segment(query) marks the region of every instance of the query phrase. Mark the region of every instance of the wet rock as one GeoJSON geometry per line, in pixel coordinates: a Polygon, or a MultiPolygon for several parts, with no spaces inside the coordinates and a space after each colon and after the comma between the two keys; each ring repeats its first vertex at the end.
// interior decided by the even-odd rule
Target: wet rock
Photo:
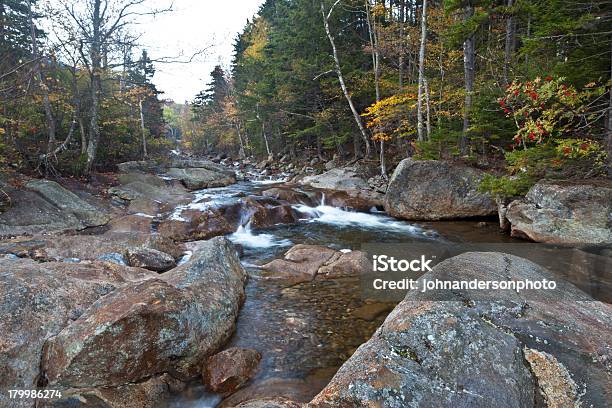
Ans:
{"type": "Polygon", "coordinates": [[[366,254],[360,251],[353,251],[346,253],[322,246],[315,245],[297,244],[284,254],[284,259],[276,259],[262,266],[265,278],[273,280],[282,280],[293,284],[311,281],[315,279],[333,279],[351,276],[357,276],[371,267],[366,254]]]}
{"type": "Polygon", "coordinates": [[[104,225],[110,220],[110,216],[102,209],[90,203],[53,181],[47,180],[31,180],[26,185],[26,189],[18,189],[6,186],[6,191],[11,197],[12,206],[0,215],[0,235],[11,236],[44,232],[57,232],[69,230],[82,230],[89,227],[104,225]]]}
{"type": "Polygon", "coordinates": [[[337,256],[327,261],[326,264],[320,267],[317,274],[317,278],[326,278],[331,279],[352,276],[358,276],[365,271],[371,270],[372,265],[365,252],[357,251],[352,251],[347,253],[336,253],[337,256]]]}
{"type": "Polygon", "coordinates": [[[560,244],[595,243],[612,243],[612,182],[604,182],[599,185],[540,182],[533,186],[524,199],[512,202],[508,207],[506,216],[511,224],[511,232],[513,236],[530,239],[539,242],[560,244]]]}
{"type": "Polygon", "coordinates": [[[305,404],[301,404],[289,399],[283,398],[267,398],[265,399],[260,399],[248,401],[237,405],[237,408],[300,408],[305,404]]]}
{"type": "Polygon", "coordinates": [[[269,197],[273,198],[277,200],[281,200],[286,201],[292,204],[302,204],[311,205],[312,202],[307,194],[288,188],[279,187],[276,187],[263,191],[262,194],[265,197],[269,197]]]}
{"type": "MultiPolygon", "coordinates": [[[[79,264],[52,262],[38,263],[28,259],[5,260],[0,259],[0,312],[3,317],[0,321],[0,366],[2,370],[0,377],[0,389],[33,389],[39,380],[43,383],[44,377],[39,376],[41,353],[45,340],[58,334],[70,321],[71,317],[77,316],[100,298],[131,282],[137,282],[154,277],[155,273],[134,268],[126,268],[111,264],[79,264]]],[[[0,392],[0,406],[31,406],[31,401],[7,401],[8,394],[0,392]]]]}
{"type": "Polygon", "coordinates": [[[221,172],[204,168],[170,168],[166,173],[168,176],[179,179],[190,190],[195,190],[207,188],[221,187],[236,183],[235,174],[230,174],[226,172],[221,172]]]}
{"type": "Polygon", "coordinates": [[[366,180],[368,172],[358,165],[341,168],[335,168],[319,175],[305,177],[299,182],[303,184],[319,190],[325,198],[325,204],[337,207],[350,208],[359,211],[368,211],[371,207],[382,205],[383,195],[371,189],[366,180]]]}
{"type": "MultiPolygon", "coordinates": [[[[612,309],[609,305],[594,301],[572,285],[557,281],[558,290],[531,292],[497,291],[486,299],[479,290],[452,290],[423,293],[418,290],[408,292],[405,300],[396,307],[373,337],[346,362],[329,384],[310,404],[315,407],[369,406],[375,404],[383,406],[408,406],[415,405],[448,407],[461,406],[488,407],[493,400],[497,406],[510,407],[533,406],[539,395],[570,394],[571,406],[581,402],[584,406],[604,406],[612,382],[606,366],[612,357],[608,334],[611,328],[612,309]],[[577,385],[575,394],[568,377],[577,385]]],[[[502,253],[466,253],[440,263],[420,280],[462,280],[555,279],[550,272],[527,260],[502,253]]]]}
{"type": "Polygon", "coordinates": [[[227,234],[235,231],[235,227],[226,219],[226,217],[217,210],[210,209],[203,212],[197,211],[183,211],[181,215],[182,220],[168,219],[164,220],[159,224],[157,229],[158,233],[164,237],[179,241],[205,240],[213,237],[227,234]]]}
{"type": "Polygon", "coordinates": [[[121,287],[94,304],[74,322],[45,343],[41,365],[51,386],[71,388],[108,387],[139,381],[159,373],[170,372],[178,379],[187,380],[197,375],[202,360],[217,350],[229,337],[233,331],[240,304],[243,300],[246,275],[231,244],[222,237],[201,243],[190,261],[155,279],[121,287]]]}
{"type": "Polygon", "coordinates": [[[221,394],[225,396],[229,395],[245,385],[255,374],[261,358],[261,354],[255,350],[232,347],[210,357],[208,359],[204,366],[202,374],[204,384],[213,392],[221,394]]]}
{"type": "Polygon", "coordinates": [[[315,277],[320,267],[332,258],[338,252],[332,249],[322,246],[298,244],[285,253],[284,259],[276,259],[262,266],[262,268],[267,272],[265,276],[269,279],[275,279],[286,280],[295,283],[312,281],[315,277]]]}
{"type": "Polygon", "coordinates": [[[264,228],[279,224],[291,224],[296,223],[298,219],[297,212],[289,205],[269,197],[260,198],[262,197],[249,196],[241,199],[238,203],[222,209],[223,214],[228,221],[234,225],[242,225],[248,223],[254,228],[264,228]]]}
{"type": "Polygon", "coordinates": [[[494,201],[487,195],[478,191],[479,184],[484,173],[476,169],[457,165],[445,161],[427,160],[419,161],[411,159],[404,159],[398,166],[392,175],[387,192],[384,199],[384,207],[388,214],[395,217],[412,220],[437,220],[489,216],[496,214],[497,207],[494,201]]]}
{"type": "Polygon", "coordinates": [[[393,308],[392,304],[387,303],[367,303],[353,311],[352,314],[355,318],[361,319],[367,321],[374,321],[378,317],[385,313],[390,312],[393,308]]]}
{"type": "Polygon", "coordinates": [[[174,257],[168,254],[151,248],[141,247],[127,250],[126,255],[129,266],[138,267],[158,272],[164,272],[175,267],[176,263],[174,257]]]}
{"type": "Polygon", "coordinates": [[[241,404],[254,402],[258,400],[275,399],[281,398],[287,400],[294,401],[297,403],[307,403],[314,395],[312,386],[305,381],[300,379],[284,378],[275,378],[273,377],[253,384],[239,390],[237,392],[226,398],[218,406],[218,408],[226,408],[239,406],[241,404]]]}

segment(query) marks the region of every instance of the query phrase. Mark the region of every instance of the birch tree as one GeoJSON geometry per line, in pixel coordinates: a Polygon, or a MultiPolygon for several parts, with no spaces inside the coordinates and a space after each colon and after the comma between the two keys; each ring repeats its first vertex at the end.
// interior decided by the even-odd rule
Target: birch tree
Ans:
{"type": "MultiPolygon", "coordinates": [[[[335,7],[339,4],[341,0],[337,0],[326,13],[324,1],[321,1],[320,5],[325,31],[331,46],[332,50],[336,73],[343,93],[346,99],[359,130],[366,149],[365,154],[366,158],[371,156],[371,148],[369,138],[360,116],[354,104],[351,96],[345,83],[344,77],[342,73],[339,57],[334,37],[330,29],[329,20],[333,12],[335,7]]],[[[358,157],[358,152],[355,150],[355,156],[358,157]]]]}

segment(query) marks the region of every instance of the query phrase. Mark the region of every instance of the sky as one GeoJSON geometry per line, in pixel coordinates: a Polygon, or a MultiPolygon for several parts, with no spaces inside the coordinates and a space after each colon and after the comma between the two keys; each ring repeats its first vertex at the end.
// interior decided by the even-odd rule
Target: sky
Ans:
{"type": "Polygon", "coordinates": [[[156,63],[156,72],[153,81],[160,90],[166,93],[161,98],[172,99],[178,103],[191,100],[201,90],[205,88],[210,79],[209,74],[217,64],[228,69],[232,59],[234,38],[245,26],[247,19],[251,19],[256,13],[263,0],[173,0],[150,0],[146,3],[161,8],[173,4],[172,11],[155,17],[142,18],[140,23],[133,27],[134,32],[143,33],[139,41],[147,49],[152,59],[182,55],[178,60],[188,60],[196,51],[208,48],[206,52],[188,64],[178,63],[156,63]]]}

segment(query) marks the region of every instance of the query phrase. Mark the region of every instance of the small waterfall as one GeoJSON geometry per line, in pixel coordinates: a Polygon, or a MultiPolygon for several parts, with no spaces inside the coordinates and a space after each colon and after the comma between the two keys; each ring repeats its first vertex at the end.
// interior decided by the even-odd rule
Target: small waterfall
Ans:
{"type": "Polygon", "coordinates": [[[236,231],[228,237],[233,242],[248,248],[268,248],[278,246],[288,246],[293,245],[291,241],[286,239],[282,240],[277,239],[273,234],[254,234],[251,227],[251,223],[250,221],[245,225],[240,225],[236,231]]]}

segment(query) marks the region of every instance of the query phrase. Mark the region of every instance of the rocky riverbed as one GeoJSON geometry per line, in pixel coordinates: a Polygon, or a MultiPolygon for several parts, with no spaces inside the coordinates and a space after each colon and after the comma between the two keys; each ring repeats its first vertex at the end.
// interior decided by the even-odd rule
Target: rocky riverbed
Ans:
{"type": "MultiPolygon", "coordinates": [[[[515,250],[521,241],[498,229],[495,200],[477,191],[478,172],[435,162],[402,162],[391,179],[387,194],[372,170],[359,163],[343,168],[299,169],[283,160],[255,165],[176,158],[168,163],[132,162],[121,165],[119,173],[83,186],[77,182],[40,180],[2,181],[2,188],[12,196],[12,205],[0,215],[0,281],[3,338],[0,344],[1,388],[61,389],[65,397],[58,401],[38,401],[37,406],[174,407],[341,406],[486,406],[492,399],[503,406],[604,406],[611,388],[610,357],[610,250],[611,188],[605,184],[587,188],[543,183],[535,186],[527,197],[507,207],[513,236],[573,247],[537,246],[515,250]],[[494,302],[480,300],[468,292],[433,301],[410,291],[399,305],[361,297],[359,276],[370,262],[362,248],[363,243],[396,243],[404,245],[499,244],[485,252],[472,252],[445,260],[433,269],[436,276],[464,274],[480,278],[553,277],[564,282],[563,291],[572,297],[537,299],[512,296],[494,302]],[[492,252],[518,252],[524,258],[492,252]]],[[[2,393],[0,406],[34,406],[33,401],[11,401],[2,393]]]]}

